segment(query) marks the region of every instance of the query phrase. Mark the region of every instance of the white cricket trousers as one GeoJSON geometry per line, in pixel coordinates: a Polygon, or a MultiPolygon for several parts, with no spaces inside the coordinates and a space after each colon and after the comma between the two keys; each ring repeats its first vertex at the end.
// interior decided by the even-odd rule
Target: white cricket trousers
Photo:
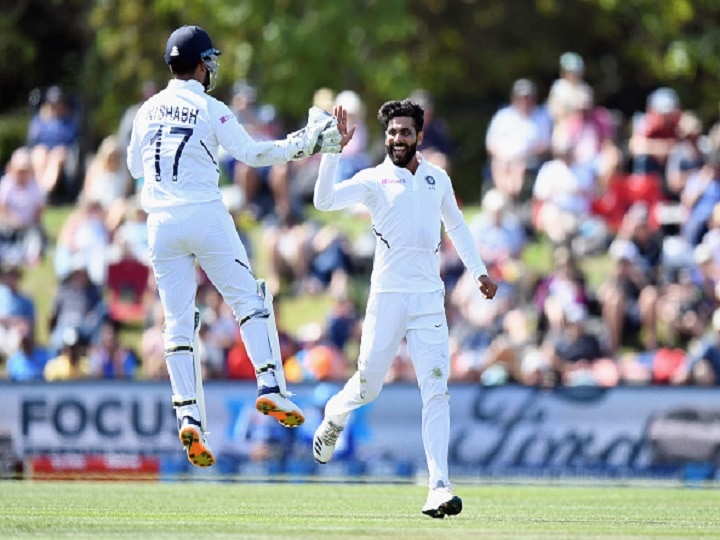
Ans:
{"type": "Polygon", "coordinates": [[[331,398],[326,405],[325,417],[337,425],[345,425],[352,411],[374,400],[380,393],[387,373],[403,337],[407,338],[408,349],[416,374],[422,400],[422,436],[428,468],[430,488],[442,483],[450,486],[447,462],[450,430],[449,400],[447,383],[450,369],[448,330],[444,306],[444,291],[426,293],[375,293],[371,292],[363,324],[357,372],[348,380],[343,389],[331,398]]]}
{"type": "Polygon", "coordinates": [[[252,313],[263,308],[263,302],[257,292],[257,287],[246,252],[231,216],[222,202],[218,201],[176,207],[150,213],[147,220],[150,254],[166,319],[164,333],[165,348],[192,344],[196,290],[195,258],[236,316],[239,321],[252,313]]]}

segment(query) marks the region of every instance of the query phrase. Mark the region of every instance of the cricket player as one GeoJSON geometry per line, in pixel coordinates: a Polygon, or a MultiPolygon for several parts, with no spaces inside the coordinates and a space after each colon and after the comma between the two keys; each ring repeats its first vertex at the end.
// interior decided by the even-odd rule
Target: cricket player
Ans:
{"type": "MultiPolygon", "coordinates": [[[[450,432],[449,400],[447,382],[450,370],[448,329],[444,307],[444,287],[440,274],[439,248],[442,222],[463,263],[477,281],[479,289],[488,300],[494,298],[497,289],[477,251],[475,243],[456,201],[450,178],[444,170],[427,162],[416,149],[423,136],[424,111],[420,105],[409,100],[387,102],[379,109],[378,118],[385,131],[386,158],[380,165],[362,170],[349,179],[338,183],[334,182],[339,156],[327,154],[322,157],[314,195],[314,207],[326,211],[340,209],[361,203],[369,210],[374,232],[377,238],[366,313],[363,324],[357,371],[339,392],[327,402],[322,423],[314,434],[313,453],[318,462],[327,463],[332,456],[337,440],[353,410],[374,400],[380,393],[384,379],[402,339],[406,338],[422,398],[422,436],[429,472],[429,493],[422,512],[435,518],[458,514],[462,509],[462,500],[453,494],[449,479],[447,458],[450,432]]],[[[339,107],[335,109],[342,146],[351,138],[354,130],[348,132],[346,112],[339,107]]]]}
{"type": "Polygon", "coordinates": [[[150,255],[165,316],[164,341],[166,361],[173,393],[172,400],[178,418],[179,436],[191,462],[200,467],[211,466],[216,460],[206,440],[205,412],[196,337],[199,321],[195,314],[195,263],[196,259],[233,311],[239,323],[242,337],[256,371],[258,386],[257,410],[274,417],[285,426],[296,427],[305,421],[301,409],[288,399],[270,296],[262,280],[256,280],[232,218],[220,198],[218,152],[220,145],[235,158],[251,166],[266,166],[304,158],[318,152],[340,152],[340,137],[336,120],[328,113],[313,107],[307,127],[280,140],[259,142],[252,139],[227,106],[207,94],[215,85],[220,51],[214,47],[207,32],[198,26],[184,26],[175,30],[168,38],[164,58],[173,76],[166,88],[147,100],[135,116],[126,163],[133,177],[144,179],[141,197],[142,206],[147,213],[150,255]]]}

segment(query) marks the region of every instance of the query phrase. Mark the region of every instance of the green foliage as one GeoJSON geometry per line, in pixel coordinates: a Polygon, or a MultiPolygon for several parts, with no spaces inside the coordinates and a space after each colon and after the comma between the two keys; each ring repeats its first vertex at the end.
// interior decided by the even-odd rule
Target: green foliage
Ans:
{"type": "Polygon", "coordinates": [[[18,147],[24,144],[27,135],[28,119],[27,115],[23,112],[14,112],[0,117],[0,166],[7,162],[14,150],[18,147]]]}
{"type": "Polygon", "coordinates": [[[457,147],[453,160],[456,188],[461,198],[475,202],[480,193],[480,178],[485,159],[484,134],[491,114],[505,101],[514,78],[532,77],[544,94],[558,72],[557,59],[565,50],[577,50],[586,59],[586,77],[594,87],[597,101],[629,117],[644,106],[646,95],[661,84],[676,88],[685,107],[697,110],[707,125],[717,120],[717,89],[720,77],[720,4],[715,0],[512,0],[361,0],[340,2],[276,0],[65,0],[20,0],[0,14],[0,55],[6,76],[0,84],[0,103],[9,110],[25,103],[31,87],[60,83],[78,90],[88,113],[87,141],[96,141],[115,129],[124,109],[139,99],[142,82],[150,79],[162,84],[170,77],[162,58],[167,34],[180,24],[200,24],[206,28],[223,52],[217,98],[228,100],[233,82],[248,78],[258,89],[260,101],[275,105],[289,130],[301,120],[316,88],[325,86],[337,91],[352,88],[361,94],[371,114],[385,100],[404,96],[417,87],[426,87],[435,95],[437,113],[448,118],[457,147]]]}

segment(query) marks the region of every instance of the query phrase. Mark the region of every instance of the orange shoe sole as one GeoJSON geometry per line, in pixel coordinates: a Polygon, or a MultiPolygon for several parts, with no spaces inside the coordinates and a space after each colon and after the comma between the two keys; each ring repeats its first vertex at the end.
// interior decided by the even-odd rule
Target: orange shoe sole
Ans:
{"type": "Polygon", "coordinates": [[[271,416],[276,419],[279,423],[287,427],[294,428],[303,424],[305,420],[304,416],[298,410],[288,411],[280,410],[277,406],[271,399],[261,396],[256,401],[256,409],[262,414],[271,416]]]}
{"type": "Polygon", "coordinates": [[[202,442],[201,434],[196,426],[188,425],[183,428],[179,433],[179,437],[186,450],[188,459],[192,464],[198,467],[211,467],[215,462],[215,456],[208,446],[202,442]]]}

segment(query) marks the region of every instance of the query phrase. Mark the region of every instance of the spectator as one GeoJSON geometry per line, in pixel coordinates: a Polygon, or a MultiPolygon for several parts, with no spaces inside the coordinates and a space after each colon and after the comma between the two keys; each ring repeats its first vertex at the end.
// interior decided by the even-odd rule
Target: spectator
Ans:
{"type": "Polygon", "coordinates": [[[546,275],[540,279],[533,293],[533,301],[538,317],[536,330],[538,343],[542,341],[547,334],[556,335],[563,326],[565,316],[569,306],[579,306],[588,312],[592,303],[592,299],[588,290],[586,277],[578,263],[578,259],[569,248],[563,246],[555,249],[553,256],[554,262],[554,268],[546,275]]]}
{"type": "Polygon", "coordinates": [[[637,249],[638,257],[637,262],[641,270],[647,277],[650,284],[657,285],[659,280],[662,261],[664,236],[659,229],[652,230],[651,215],[647,204],[641,200],[632,205],[624,216],[617,234],[616,238],[624,239],[633,243],[637,249]]]}
{"type": "Polygon", "coordinates": [[[87,379],[91,376],[90,364],[85,352],[85,347],[81,342],[79,332],[74,328],[68,327],[64,329],[61,338],[61,349],[59,354],[48,361],[44,369],[44,377],[46,381],[51,382],[69,380],[87,379]]]}
{"type": "Polygon", "coordinates": [[[325,331],[329,342],[339,350],[345,352],[349,343],[358,342],[360,334],[360,320],[354,303],[350,297],[345,293],[335,297],[328,311],[328,315],[325,325],[325,331]]]}
{"type": "Polygon", "coordinates": [[[553,134],[553,145],[567,146],[570,154],[570,163],[573,171],[589,189],[593,193],[607,181],[616,166],[616,153],[619,151],[615,144],[615,122],[608,109],[595,105],[593,91],[589,86],[583,85],[573,92],[574,99],[561,124],[555,124],[553,134]]]}
{"type": "Polygon", "coordinates": [[[81,260],[84,264],[93,282],[99,285],[104,284],[106,279],[108,248],[110,244],[110,234],[105,221],[106,214],[99,202],[82,198],[77,206],[67,217],[61,226],[57,240],[54,258],[54,268],[57,276],[61,281],[69,274],[74,264],[81,260]]]}
{"type": "Polygon", "coordinates": [[[17,351],[20,346],[21,337],[35,331],[36,316],[35,301],[31,296],[23,294],[20,290],[22,271],[21,267],[16,265],[3,265],[0,269],[0,357],[5,357],[17,351]]]}
{"type": "Polygon", "coordinates": [[[623,238],[614,240],[609,249],[609,254],[615,265],[611,273],[603,282],[597,292],[602,312],[602,317],[608,332],[609,349],[612,354],[618,352],[619,346],[629,344],[637,347],[639,337],[645,349],[657,349],[656,316],[656,307],[658,299],[658,290],[650,283],[650,276],[646,275],[638,262],[638,251],[635,244],[623,238]]]}
{"type": "MultiPolygon", "coordinates": [[[[114,258],[120,260],[127,258],[132,258],[150,267],[148,243],[147,214],[143,209],[139,202],[138,198],[133,196],[127,200],[125,205],[124,216],[122,220],[119,224],[112,237],[110,249],[115,251],[114,258]]],[[[112,254],[109,258],[113,258],[112,254]]]]}
{"type": "Polygon", "coordinates": [[[555,125],[562,126],[563,122],[575,109],[579,93],[583,91],[592,90],[584,80],[584,71],[585,67],[583,59],[577,52],[564,52],[559,59],[559,76],[550,87],[547,103],[548,111],[555,125]]]}
{"type": "MultiPolygon", "coordinates": [[[[129,144],[132,130],[132,125],[136,115],[142,103],[159,91],[159,86],[155,81],[147,80],[141,84],[140,101],[129,106],[124,112],[119,123],[116,135],[118,149],[120,152],[120,159],[123,164],[126,162],[126,151],[129,144]]],[[[140,193],[142,179],[138,179],[136,186],[132,184],[133,180],[126,169],[127,180],[131,185],[131,193],[140,193]]]]}
{"type": "Polygon", "coordinates": [[[710,156],[706,165],[696,172],[690,175],[681,194],[681,203],[686,213],[686,220],[681,226],[681,235],[692,246],[697,245],[709,228],[708,224],[712,216],[713,209],[720,200],[720,149],[710,156]]]}
{"type": "Polygon", "coordinates": [[[347,145],[342,149],[337,171],[336,182],[351,178],[358,171],[371,165],[371,159],[368,151],[369,141],[369,131],[365,118],[366,114],[365,105],[358,94],[351,90],[344,90],[337,94],[335,101],[335,106],[342,106],[347,112],[349,125],[355,126],[355,133],[347,145]]]}
{"type": "Polygon", "coordinates": [[[135,379],[140,371],[139,360],[132,350],[122,345],[119,340],[119,322],[106,318],[101,325],[98,337],[95,342],[91,344],[88,355],[90,376],[103,379],[135,379]]]}
{"type": "Polygon", "coordinates": [[[140,363],[143,374],[143,378],[151,380],[166,380],[168,376],[164,353],[163,331],[164,321],[164,310],[158,297],[152,307],[148,322],[142,332],[140,344],[140,363]]]}
{"type": "Polygon", "coordinates": [[[48,195],[52,194],[72,198],[77,194],[69,191],[77,186],[58,186],[59,180],[67,169],[68,181],[76,181],[77,166],[80,132],[80,128],[71,108],[69,100],[60,87],[52,86],[47,90],[44,101],[40,104],[37,112],[31,119],[28,130],[28,145],[32,151],[32,159],[35,175],[44,191],[48,195]],[[57,193],[61,187],[67,188],[65,193],[57,193]]]}
{"type": "Polygon", "coordinates": [[[694,384],[704,386],[715,386],[720,385],[720,308],[713,313],[710,326],[701,338],[693,343],[689,349],[682,367],[675,374],[673,384],[694,384]]]}
{"type": "Polygon", "coordinates": [[[596,335],[589,331],[586,325],[587,313],[583,306],[576,304],[569,304],[565,307],[564,316],[564,323],[552,349],[552,363],[558,375],[558,379],[566,386],[586,385],[608,387],[616,386],[619,380],[619,371],[615,362],[602,347],[600,341],[596,335]]]}
{"type": "Polygon", "coordinates": [[[636,116],[632,126],[629,148],[632,159],[633,172],[639,174],[652,174],[664,179],[664,175],[667,159],[671,149],[676,143],[678,139],[678,126],[681,115],[679,99],[675,91],[667,87],[661,87],[652,92],[648,97],[645,112],[636,116]]]}
{"type": "Polygon", "coordinates": [[[131,194],[132,187],[128,175],[127,168],[121,158],[123,154],[119,146],[118,139],[114,136],[107,136],[101,143],[95,155],[91,160],[86,172],[83,186],[80,195],[82,199],[98,202],[104,210],[108,229],[112,231],[118,226],[124,214],[126,198],[131,194]]]}
{"type": "Polygon", "coordinates": [[[491,161],[490,165],[492,181],[497,189],[510,198],[513,203],[518,202],[526,196],[526,192],[531,189],[534,178],[540,166],[546,159],[551,143],[552,122],[546,110],[537,104],[537,91],[534,83],[527,79],[519,79],[513,84],[510,104],[499,109],[491,119],[486,136],[486,147],[491,161]]]}
{"type": "Polygon", "coordinates": [[[555,144],[553,151],[553,159],[546,162],[540,167],[533,189],[533,225],[537,231],[545,234],[555,246],[564,245],[570,246],[579,233],[581,223],[590,219],[590,205],[592,188],[591,179],[579,177],[572,167],[571,149],[565,142],[555,144]]]}
{"type": "Polygon", "coordinates": [[[7,358],[6,372],[11,381],[19,382],[43,380],[44,376],[44,370],[49,358],[48,350],[36,343],[33,329],[28,329],[21,338],[19,348],[7,358]]]}
{"type": "Polygon", "coordinates": [[[423,130],[424,134],[422,142],[418,144],[418,149],[428,161],[443,168],[449,172],[451,171],[451,159],[453,151],[453,142],[450,135],[450,129],[448,123],[442,118],[438,117],[435,113],[434,101],[431,94],[427,90],[421,89],[417,89],[408,98],[422,106],[425,112],[425,121],[423,130]]]}
{"type": "Polygon", "coordinates": [[[673,346],[685,348],[692,340],[700,338],[710,322],[713,312],[719,306],[714,292],[717,284],[717,268],[714,263],[711,252],[708,246],[701,244],[693,249],[691,261],[686,265],[673,268],[667,275],[666,282],[662,284],[657,304],[657,314],[658,324],[665,330],[667,342],[673,346]]]}
{"type": "Polygon", "coordinates": [[[46,197],[34,176],[30,152],[27,147],[20,147],[14,151],[7,166],[5,174],[0,180],[0,260],[11,261],[23,265],[34,265],[39,262],[44,252],[45,244],[45,235],[42,220],[46,205],[46,197]]]}
{"type": "Polygon", "coordinates": [[[696,114],[690,111],[683,111],[677,125],[678,141],[671,148],[668,154],[665,172],[667,191],[667,195],[671,200],[679,202],[681,194],[690,175],[703,167],[706,158],[699,146],[699,140],[702,134],[702,122],[696,114]]]}
{"type": "Polygon", "coordinates": [[[527,239],[524,226],[515,214],[511,212],[510,201],[506,195],[495,188],[487,191],[483,197],[481,205],[481,212],[470,223],[470,228],[476,242],[480,255],[487,265],[496,265],[502,267],[505,262],[518,262],[527,243],[527,239]]]}
{"type": "Polygon", "coordinates": [[[77,260],[68,276],[61,281],[52,304],[49,323],[50,329],[49,348],[52,354],[60,350],[69,330],[74,332],[80,345],[85,346],[97,338],[101,324],[106,314],[106,308],[100,287],[91,281],[86,267],[82,260],[77,260]]]}

